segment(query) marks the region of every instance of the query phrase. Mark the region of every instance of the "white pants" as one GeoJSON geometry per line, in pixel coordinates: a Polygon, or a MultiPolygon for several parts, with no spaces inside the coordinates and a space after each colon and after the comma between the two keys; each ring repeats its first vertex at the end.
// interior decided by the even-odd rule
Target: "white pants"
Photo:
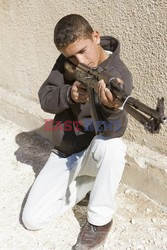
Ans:
{"type": "Polygon", "coordinates": [[[92,224],[100,226],[108,223],[112,218],[116,208],[114,199],[119,183],[121,179],[125,164],[125,157],[126,147],[121,138],[110,139],[97,135],[94,138],[88,148],[85,150],[65,158],[60,157],[52,152],[46,164],[36,179],[32,187],[23,211],[22,218],[23,222],[27,229],[36,230],[40,229],[46,226],[49,221],[56,217],[61,215],[85,197],[87,193],[91,190],[89,203],[87,211],[88,221],[92,224]]]}

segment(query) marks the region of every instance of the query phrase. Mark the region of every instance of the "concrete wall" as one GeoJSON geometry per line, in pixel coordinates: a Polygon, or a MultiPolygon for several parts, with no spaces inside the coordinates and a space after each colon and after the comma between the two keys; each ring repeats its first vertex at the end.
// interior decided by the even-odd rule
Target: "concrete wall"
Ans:
{"type": "MultiPolygon", "coordinates": [[[[157,97],[164,96],[167,104],[167,89],[166,84],[167,74],[166,70],[167,62],[166,56],[167,48],[167,27],[166,22],[167,2],[163,0],[138,1],[134,0],[125,1],[121,0],[75,0],[63,1],[51,0],[26,1],[20,0],[0,0],[0,66],[1,70],[0,83],[0,101],[1,109],[0,114],[7,118],[28,129],[34,129],[40,127],[43,123],[43,118],[53,117],[52,115],[46,114],[40,109],[37,94],[39,87],[48,75],[53,65],[58,54],[53,42],[53,29],[58,20],[63,16],[70,13],[77,13],[83,15],[89,20],[93,27],[99,31],[103,35],[112,35],[119,39],[121,43],[121,56],[124,61],[132,72],[134,80],[134,88],[133,95],[152,107],[155,107],[157,97]]],[[[129,143],[137,143],[140,147],[141,151],[135,152],[133,156],[129,156],[129,164],[134,165],[134,160],[136,155],[147,162],[148,155],[144,157],[142,151],[144,146],[150,150],[161,155],[157,160],[161,169],[165,170],[167,166],[167,162],[161,161],[167,154],[167,126],[162,129],[158,135],[152,135],[145,132],[142,126],[130,116],[129,126],[125,136],[129,143]]],[[[127,176],[124,181],[135,186],[135,180],[132,184],[127,176]]],[[[161,177],[163,190],[167,185],[161,177]]],[[[140,164],[137,163],[137,168],[141,168],[140,164]]],[[[147,176],[151,179],[151,173],[147,176]]],[[[150,157],[154,157],[153,153],[150,157]]]]}

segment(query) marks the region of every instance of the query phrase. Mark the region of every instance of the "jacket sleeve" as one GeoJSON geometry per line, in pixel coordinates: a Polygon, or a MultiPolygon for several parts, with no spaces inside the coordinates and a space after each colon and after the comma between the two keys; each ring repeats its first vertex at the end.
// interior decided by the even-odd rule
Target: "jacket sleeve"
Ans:
{"type": "Polygon", "coordinates": [[[66,109],[70,108],[71,105],[74,104],[73,100],[71,99],[69,94],[71,86],[70,84],[65,84],[64,77],[64,61],[65,59],[63,55],[60,55],[55,64],[50,74],[46,80],[42,85],[39,90],[38,94],[41,107],[44,111],[49,113],[58,114],[65,110],[66,109]]]}

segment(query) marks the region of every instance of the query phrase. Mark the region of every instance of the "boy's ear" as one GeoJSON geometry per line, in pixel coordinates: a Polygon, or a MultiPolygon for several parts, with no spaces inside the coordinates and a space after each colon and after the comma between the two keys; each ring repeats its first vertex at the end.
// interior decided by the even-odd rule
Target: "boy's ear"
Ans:
{"type": "Polygon", "coordinates": [[[93,31],[92,35],[92,39],[98,46],[100,43],[100,36],[99,32],[95,31],[93,31]]]}

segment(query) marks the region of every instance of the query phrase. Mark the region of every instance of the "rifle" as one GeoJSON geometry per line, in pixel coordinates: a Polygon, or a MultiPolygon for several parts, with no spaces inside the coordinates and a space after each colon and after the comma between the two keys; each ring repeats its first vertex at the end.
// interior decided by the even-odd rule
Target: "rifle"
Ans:
{"type": "MultiPolygon", "coordinates": [[[[106,87],[109,88],[112,93],[116,97],[118,102],[123,107],[119,108],[125,110],[133,117],[144,126],[145,130],[149,131],[151,133],[159,133],[162,124],[163,124],[167,121],[167,117],[164,114],[164,98],[158,98],[156,108],[152,109],[145,104],[134,98],[126,94],[123,88],[123,86],[118,84],[116,78],[115,78],[101,67],[97,67],[91,68],[81,63],[75,65],[70,61],[65,63],[66,70],[74,75],[75,79],[81,83],[90,92],[88,92],[93,99],[93,95],[92,89],[95,89],[99,80],[103,79],[106,84],[106,87]]],[[[93,117],[97,120],[95,109],[95,106],[93,106],[93,117]]]]}

